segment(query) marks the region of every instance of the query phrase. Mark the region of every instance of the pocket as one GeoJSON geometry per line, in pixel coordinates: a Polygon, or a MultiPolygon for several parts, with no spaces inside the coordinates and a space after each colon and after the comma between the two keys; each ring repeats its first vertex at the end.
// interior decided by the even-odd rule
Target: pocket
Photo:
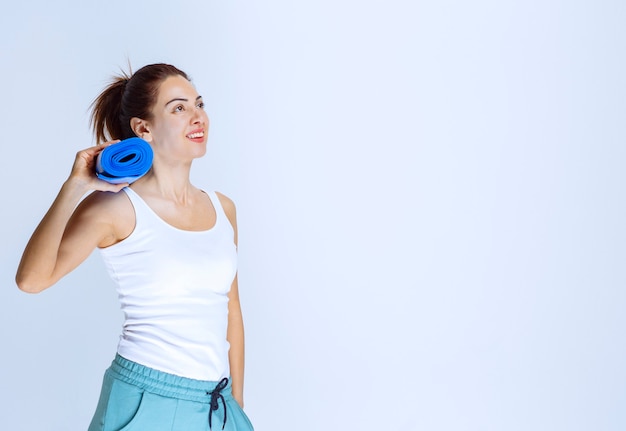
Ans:
{"type": "Polygon", "coordinates": [[[172,424],[177,407],[178,400],[171,398],[164,397],[148,392],[143,392],[141,399],[135,413],[128,423],[124,427],[119,429],[119,431],[144,431],[148,430],[153,431],[170,429],[172,424]]]}
{"type": "Polygon", "coordinates": [[[127,428],[133,422],[140,410],[144,397],[144,390],[133,385],[113,378],[110,384],[110,390],[105,414],[103,431],[120,431],[127,428]]]}
{"type": "Polygon", "coordinates": [[[252,424],[249,418],[245,412],[237,402],[233,399],[233,403],[238,414],[235,422],[237,431],[253,431],[254,429],[252,424]]]}
{"type": "Polygon", "coordinates": [[[241,409],[242,414],[248,426],[250,431],[254,431],[254,428],[249,418],[243,409],[241,409]]]}

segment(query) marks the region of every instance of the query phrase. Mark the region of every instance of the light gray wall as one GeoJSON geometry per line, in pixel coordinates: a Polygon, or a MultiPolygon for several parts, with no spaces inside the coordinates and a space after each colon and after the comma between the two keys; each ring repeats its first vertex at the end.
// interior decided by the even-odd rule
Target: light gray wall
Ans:
{"type": "Polygon", "coordinates": [[[22,294],[12,279],[23,247],[68,173],[76,151],[91,144],[86,109],[111,75],[130,60],[135,68],[151,62],[168,61],[188,71],[206,101],[211,123],[209,155],[194,166],[195,184],[229,194],[238,204],[240,231],[240,286],[247,329],[246,409],[259,431],[387,430],[624,430],[626,395],[625,302],[624,155],[626,8],[621,1],[333,1],[297,2],[115,1],[105,2],[17,2],[0,14],[2,99],[0,103],[1,165],[3,192],[0,262],[2,430],[85,430],[95,407],[102,373],[113,357],[122,319],[112,286],[96,253],[57,286],[37,296],[22,294]]]}

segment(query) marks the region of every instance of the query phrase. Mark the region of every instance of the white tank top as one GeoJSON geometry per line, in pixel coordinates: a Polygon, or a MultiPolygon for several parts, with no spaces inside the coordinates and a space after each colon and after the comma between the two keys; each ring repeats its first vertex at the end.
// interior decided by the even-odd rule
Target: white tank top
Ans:
{"type": "Polygon", "coordinates": [[[211,229],[203,231],[188,231],[175,228],[162,219],[131,188],[124,188],[135,210],[135,229],[126,239],[100,251],[110,275],[115,282],[125,320],[117,351],[124,358],[158,370],[193,379],[217,381],[229,375],[227,331],[228,309],[228,294],[237,270],[237,251],[234,242],[234,230],[214,191],[208,194],[216,213],[216,223],[211,229]]]}

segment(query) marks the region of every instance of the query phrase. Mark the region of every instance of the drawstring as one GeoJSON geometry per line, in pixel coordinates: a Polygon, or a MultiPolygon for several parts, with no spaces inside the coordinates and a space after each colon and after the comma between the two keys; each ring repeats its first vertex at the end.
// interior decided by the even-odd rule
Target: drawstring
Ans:
{"type": "Polygon", "coordinates": [[[225,400],[221,392],[224,388],[225,389],[228,383],[228,378],[223,378],[218,384],[213,391],[209,392],[207,390],[206,394],[211,396],[210,403],[210,407],[208,420],[210,429],[212,429],[212,417],[213,411],[219,410],[219,400],[221,399],[224,409],[224,417],[222,429],[223,431],[225,426],[227,418],[227,412],[225,400]]]}

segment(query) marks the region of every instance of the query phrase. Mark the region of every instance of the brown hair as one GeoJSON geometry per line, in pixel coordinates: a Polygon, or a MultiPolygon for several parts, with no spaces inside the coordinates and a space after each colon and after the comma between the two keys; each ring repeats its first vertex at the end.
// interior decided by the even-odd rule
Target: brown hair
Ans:
{"type": "Polygon", "coordinates": [[[124,72],[120,75],[114,77],[112,81],[94,101],[91,105],[91,119],[90,123],[97,141],[106,141],[110,139],[124,139],[136,136],[130,126],[130,119],[135,117],[147,120],[151,120],[151,110],[156,102],[159,87],[163,80],[171,76],[179,75],[189,80],[187,74],[172,65],[159,63],[145,66],[141,68],[134,73],[128,74],[124,72]]]}

